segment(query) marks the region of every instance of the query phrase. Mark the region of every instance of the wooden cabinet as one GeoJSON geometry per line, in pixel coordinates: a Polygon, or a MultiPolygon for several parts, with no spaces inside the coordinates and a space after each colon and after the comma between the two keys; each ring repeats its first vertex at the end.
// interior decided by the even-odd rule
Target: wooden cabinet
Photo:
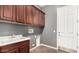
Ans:
{"type": "Polygon", "coordinates": [[[17,6],[16,7],[16,21],[22,23],[24,23],[24,6],[23,5],[19,5],[17,6]]]}
{"type": "Polygon", "coordinates": [[[13,21],[17,23],[28,24],[34,26],[39,26],[37,27],[41,26],[39,27],[44,26],[44,21],[45,23],[44,19],[45,21],[44,16],[45,14],[40,10],[36,7],[32,5],[1,5],[0,8],[0,19],[3,20],[8,20],[13,22],[13,21]]]}
{"type": "Polygon", "coordinates": [[[28,24],[33,25],[33,19],[32,10],[32,6],[28,5],[26,8],[26,12],[27,18],[26,24],[28,24]]]}
{"type": "Polygon", "coordinates": [[[22,53],[27,52],[26,50],[28,49],[25,47],[28,47],[24,45],[19,48],[21,54],[22,53]]]}
{"type": "Polygon", "coordinates": [[[27,41],[16,42],[18,43],[9,44],[4,46],[0,46],[0,53],[29,53],[29,40],[25,40],[27,41]]]}
{"type": "Polygon", "coordinates": [[[29,46],[27,45],[22,45],[19,49],[21,54],[22,53],[27,52],[28,54],[29,50],[29,46]]]}
{"type": "Polygon", "coordinates": [[[33,21],[33,25],[36,26],[41,27],[45,25],[45,17],[44,16],[46,15],[37,8],[33,6],[32,7],[32,11],[33,21]]]}
{"type": "Polygon", "coordinates": [[[27,24],[27,6],[24,6],[24,24],[27,24]]]}
{"type": "Polygon", "coordinates": [[[14,21],[15,21],[15,6],[11,5],[2,5],[1,7],[0,5],[1,9],[0,7],[1,11],[1,16],[0,14],[1,17],[0,18],[5,20],[14,21]]]}
{"type": "Polygon", "coordinates": [[[8,51],[2,53],[19,53],[18,49],[16,47],[15,49],[8,51]]]}
{"type": "Polygon", "coordinates": [[[27,41],[23,44],[21,44],[21,46],[19,48],[20,53],[24,53],[25,52],[29,53],[29,44],[30,46],[29,41],[27,41]]]}
{"type": "Polygon", "coordinates": [[[44,27],[45,25],[45,14],[40,12],[39,13],[39,26],[40,26],[44,27]]]}
{"type": "Polygon", "coordinates": [[[35,26],[39,26],[39,11],[34,7],[32,7],[32,11],[33,19],[33,25],[35,26]]]}

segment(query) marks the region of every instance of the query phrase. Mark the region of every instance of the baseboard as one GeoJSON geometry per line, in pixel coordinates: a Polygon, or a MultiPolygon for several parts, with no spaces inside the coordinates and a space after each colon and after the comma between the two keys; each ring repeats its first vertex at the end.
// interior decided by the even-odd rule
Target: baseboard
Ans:
{"type": "Polygon", "coordinates": [[[32,50],[33,50],[42,45],[43,46],[45,46],[53,49],[58,50],[58,48],[54,47],[44,44],[40,44],[39,46],[34,46],[36,47],[29,49],[32,50]]]}
{"type": "Polygon", "coordinates": [[[59,46],[58,49],[71,53],[77,53],[77,51],[73,49],[62,47],[59,46]]]}
{"type": "Polygon", "coordinates": [[[44,44],[39,44],[47,47],[57,50],[59,49],[55,47],[54,47],[44,44]]]}
{"type": "Polygon", "coordinates": [[[39,44],[38,46],[36,46],[30,49],[31,50],[33,50],[40,46],[39,44]]]}

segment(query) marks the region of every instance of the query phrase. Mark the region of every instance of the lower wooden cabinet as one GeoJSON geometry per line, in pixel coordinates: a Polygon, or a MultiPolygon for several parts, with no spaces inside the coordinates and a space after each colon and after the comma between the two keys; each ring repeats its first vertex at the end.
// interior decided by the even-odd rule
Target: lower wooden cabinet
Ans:
{"type": "Polygon", "coordinates": [[[18,49],[16,48],[10,51],[2,52],[5,53],[19,53],[18,49]]]}
{"type": "Polygon", "coordinates": [[[21,46],[19,48],[19,52],[21,53],[25,53],[25,52],[29,53],[29,44],[30,46],[29,41],[27,41],[27,42],[22,45],[21,43],[21,46]]]}
{"type": "Polygon", "coordinates": [[[20,42],[7,45],[3,46],[0,47],[0,53],[29,53],[29,40],[24,41],[20,42]]]}
{"type": "Polygon", "coordinates": [[[25,52],[29,53],[29,48],[28,50],[29,46],[26,46],[24,45],[19,48],[20,53],[25,53],[25,52]]]}

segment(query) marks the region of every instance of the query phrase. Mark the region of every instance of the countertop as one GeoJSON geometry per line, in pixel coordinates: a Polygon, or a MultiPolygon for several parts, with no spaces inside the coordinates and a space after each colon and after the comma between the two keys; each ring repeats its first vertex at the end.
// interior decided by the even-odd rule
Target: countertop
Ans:
{"type": "Polygon", "coordinates": [[[14,38],[10,36],[6,37],[0,37],[0,46],[2,46],[10,44],[19,42],[27,40],[30,40],[32,38],[28,37],[14,37],[14,38]]]}

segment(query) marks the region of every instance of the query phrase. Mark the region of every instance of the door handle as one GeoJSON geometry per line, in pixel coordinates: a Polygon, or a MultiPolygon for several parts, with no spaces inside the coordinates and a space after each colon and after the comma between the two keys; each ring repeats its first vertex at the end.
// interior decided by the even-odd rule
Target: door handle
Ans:
{"type": "Polygon", "coordinates": [[[58,32],[58,36],[60,36],[60,32],[58,32]]]}

